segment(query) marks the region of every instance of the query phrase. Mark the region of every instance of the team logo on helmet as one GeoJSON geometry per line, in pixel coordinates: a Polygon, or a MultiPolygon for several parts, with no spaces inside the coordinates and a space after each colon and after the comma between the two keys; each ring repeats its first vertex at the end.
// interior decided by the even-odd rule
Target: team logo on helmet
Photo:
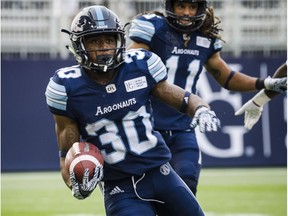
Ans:
{"type": "MultiPolygon", "coordinates": [[[[62,28],[62,32],[69,34],[72,46],[66,46],[68,50],[72,52],[77,62],[82,66],[87,69],[98,72],[106,72],[112,70],[116,68],[124,62],[125,52],[125,29],[121,24],[118,17],[114,12],[103,6],[93,6],[85,8],[76,15],[72,22],[71,27],[71,32],[62,28]],[[101,55],[97,56],[97,59],[92,61],[88,56],[88,52],[85,47],[84,42],[84,37],[99,34],[111,34],[115,35],[116,41],[116,47],[109,49],[115,51],[115,55],[101,55]]],[[[93,50],[96,52],[101,50],[93,50]]]]}

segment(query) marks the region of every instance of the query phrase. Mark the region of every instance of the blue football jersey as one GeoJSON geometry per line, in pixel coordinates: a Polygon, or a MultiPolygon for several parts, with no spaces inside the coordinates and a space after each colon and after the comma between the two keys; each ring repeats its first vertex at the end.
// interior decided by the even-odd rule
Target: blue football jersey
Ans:
{"type": "Polygon", "coordinates": [[[162,136],[153,129],[151,110],[151,106],[149,96],[152,89],[157,83],[167,78],[166,68],[158,56],[150,52],[138,50],[132,50],[126,53],[125,63],[120,66],[117,74],[114,79],[108,85],[102,85],[97,83],[87,76],[82,67],[75,66],[59,69],[51,79],[46,90],[46,101],[51,112],[58,115],[64,115],[77,121],[82,140],[95,144],[101,151],[104,157],[105,162],[104,169],[104,180],[113,180],[122,178],[133,175],[140,175],[153,168],[158,167],[170,160],[171,155],[163,140],[162,136]]]}
{"type": "MultiPolygon", "coordinates": [[[[222,49],[221,41],[217,39],[209,38],[205,36],[199,31],[195,31],[191,33],[189,42],[185,46],[183,37],[188,37],[180,32],[178,32],[168,24],[164,17],[153,14],[145,14],[134,19],[130,28],[129,37],[134,41],[147,44],[152,52],[156,53],[162,60],[165,64],[168,72],[168,81],[175,84],[192,93],[197,93],[196,85],[204,65],[209,58],[211,56],[222,49]]],[[[152,98],[153,114],[155,118],[155,128],[162,130],[185,130],[190,129],[191,118],[185,115],[180,113],[157,100],[152,98]]]]}

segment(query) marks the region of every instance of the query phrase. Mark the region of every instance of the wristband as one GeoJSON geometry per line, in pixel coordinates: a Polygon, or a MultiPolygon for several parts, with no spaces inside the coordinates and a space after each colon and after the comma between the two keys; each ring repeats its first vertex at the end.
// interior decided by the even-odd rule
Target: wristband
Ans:
{"type": "Polygon", "coordinates": [[[186,91],[182,101],[182,104],[179,110],[180,112],[185,113],[186,113],[189,102],[189,97],[191,94],[190,92],[186,91]]]}
{"type": "Polygon", "coordinates": [[[230,73],[226,81],[225,82],[223,87],[228,90],[229,90],[229,83],[232,78],[235,74],[235,71],[230,71],[230,73]]]}
{"type": "Polygon", "coordinates": [[[257,90],[261,90],[261,89],[265,88],[264,81],[264,79],[262,79],[258,78],[256,81],[255,86],[257,90]]]}
{"type": "Polygon", "coordinates": [[[67,153],[67,151],[63,151],[59,150],[59,158],[64,157],[66,157],[67,153]]]}
{"type": "Polygon", "coordinates": [[[252,99],[253,103],[257,105],[258,106],[262,106],[271,100],[271,98],[270,98],[265,94],[265,90],[263,88],[260,92],[255,95],[252,99]]]}
{"type": "Polygon", "coordinates": [[[198,109],[200,109],[204,107],[208,109],[209,109],[207,106],[203,105],[198,105],[200,106],[196,107],[195,112],[196,113],[198,109]]]}

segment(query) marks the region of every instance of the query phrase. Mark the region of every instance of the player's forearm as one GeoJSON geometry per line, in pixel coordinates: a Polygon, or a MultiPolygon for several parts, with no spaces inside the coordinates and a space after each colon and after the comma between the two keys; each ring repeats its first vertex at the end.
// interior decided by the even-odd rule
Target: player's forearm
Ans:
{"type": "Polygon", "coordinates": [[[255,91],[257,90],[256,85],[257,78],[255,77],[248,76],[245,74],[235,71],[234,75],[233,76],[229,82],[227,86],[226,84],[227,80],[226,78],[224,85],[223,83],[223,88],[225,84],[226,86],[226,88],[232,91],[247,92],[255,91]]]}
{"type": "Polygon", "coordinates": [[[192,94],[191,94],[189,98],[189,101],[186,114],[192,118],[193,118],[195,113],[197,109],[198,108],[202,106],[204,106],[210,109],[210,107],[203,99],[196,95],[192,94]]]}
{"type": "Polygon", "coordinates": [[[79,142],[80,138],[79,130],[77,125],[76,122],[69,118],[64,116],[54,115],[55,123],[55,129],[57,137],[59,151],[60,163],[60,171],[63,179],[66,185],[71,189],[70,175],[65,169],[65,159],[66,155],[70,148],[75,142],[79,142]]]}
{"type": "Polygon", "coordinates": [[[140,43],[133,41],[131,43],[127,48],[127,50],[133,49],[137,49],[142,48],[143,49],[150,50],[150,47],[147,45],[143,43],[140,43]]]}
{"type": "Polygon", "coordinates": [[[66,158],[62,157],[60,159],[60,171],[64,182],[67,186],[70,190],[71,189],[70,174],[66,172],[65,167],[65,159],[66,158]]]}
{"type": "Polygon", "coordinates": [[[166,81],[162,81],[155,86],[152,92],[152,95],[164,103],[177,110],[190,116],[191,117],[193,117],[198,107],[203,105],[209,108],[209,105],[202,99],[198,96],[185,91],[185,90],[176,85],[170,84],[166,81]]]}

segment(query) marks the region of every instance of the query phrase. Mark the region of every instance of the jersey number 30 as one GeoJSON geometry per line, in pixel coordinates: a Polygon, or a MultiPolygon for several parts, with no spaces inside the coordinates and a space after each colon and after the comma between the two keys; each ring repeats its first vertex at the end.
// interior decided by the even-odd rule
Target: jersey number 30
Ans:
{"type": "MultiPolygon", "coordinates": [[[[150,120],[150,114],[146,112],[145,106],[143,106],[135,112],[130,111],[122,120],[121,128],[123,127],[125,135],[123,133],[123,137],[126,137],[128,142],[130,151],[139,155],[153,148],[157,145],[157,139],[152,133],[152,126],[150,120]],[[140,141],[139,137],[139,133],[136,128],[136,122],[143,125],[145,130],[146,140],[140,141]]],[[[104,118],[92,124],[86,125],[86,130],[90,136],[95,136],[101,130],[105,129],[105,132],[99,135],[99,140],[103,146],[107,145],[111,145],[114,150],[113,152],[108,154],[104,152],[103,154],[106,162],[110,164],[116,163],[124,160],[127,152],[127,150],[119,130],[118,126],[114,121],[104,118]]]]}

